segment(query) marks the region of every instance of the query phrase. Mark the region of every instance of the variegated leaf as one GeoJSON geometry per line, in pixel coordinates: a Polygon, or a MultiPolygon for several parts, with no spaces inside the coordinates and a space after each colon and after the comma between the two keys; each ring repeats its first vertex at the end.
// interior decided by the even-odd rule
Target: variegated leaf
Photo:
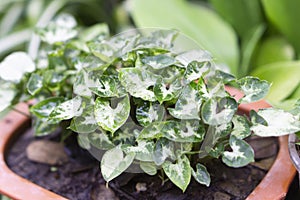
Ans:
{"type": "Polygon", "coordinates": [[[153,155],[153,159],[154,163],[158,166],[162,165],[167,158],[170,158],[171,160],[175,160],[174,143],[164,138],[158,139],[154,147],[153,155]]]}
{"type": "Polygon", "coordinates": [[[27,83],[27,90],[31,95],[35,95],[37,93],[42,89],[43,83],[43,78],[39,75],[35,73],[32,73],[27,83]]]}
{"type": "Polygon", "coordinates": [[[223,153],[222,160],[227,166],[238,168],[236,167],[241,167],[245,166],[251,162],[254,162],[254,152],[252,148],[249,144],[242,140],[232,135],[231,136],[229,142],[232,151],[226,151],[223,153]]]}
{"type": "Polygon", "coordinates": [[[161,103],[165,101],[169,101],[174,99],[177,98],[181,91],[183,87],[181,83],[180,79],[176,79],[174,82],[170,83],[165,83],[164,84],[163,79],[158,79],[158,80],[154,86],[154,88],[153,88],[156,99],[161,103]]]}
{"type": "Polygon", "coordinates": [[[199,163],[198,162],[196,166],[196,170],[195,172],[192,168],[192,175],[197,182],[201,184],[206,185],[208,187],[209,187],[211,180],[210,175],[207,170],[205,166],[199,163]]]}
{"type": "Polygon", "coordinates": [[[252,121],[254,123],[252,127],[251,126],[251,131],[255,134],[259,136],[267,137],[272,136],[280,136],[289,134],[297,132],[300,130],[300,122],[298,118],[290,113],[286,111],[278,109],[270,108],[266,109],[260,110],[257,112],[258,116],[259,116],[265,120],[266,124],[256,123],[252,121]]]}
{"type": "Polygon", "coordinates": [[[166,67],[170,66],[176,63],[176,59],[175,58],[165,54],[159,54],[159,55],[144,57],[141,61],[145,64],[150,66],[155,69],[162,69],[166,67]]]}
{"type": "Polygon", "coordinates": [[[72,99],[64,102],[60,104],[56,107],[53,110],[50,114],[49,119],[55,121],[59,120],[58,121],[70,119],[74,117],[79,116],[82,114],[83,110],[82,103],[82,98],[79,96],[77,96],[72,99]]]}
{"type": "Polygon", "coordinates": [[[143,102],[143,104],[138,106],[137,105],[136,114],[136,118],[140,125],[145,126],[146,126],[155,121],[161,121],[164,119],[165,115],[165,110],[164,106],[161,105],[156,103],[148,102],[143,102]]]}
{"type": "Polygon", "coordinates": [[[98,125],[104,129],[109,131],[113,133],[123,125],[126,121],[129,115],[130,111],[130,101],[128,95],[127,95],[121,99],[117,104],[118,105],[114,108],[113,109],[110,105],[110,101],[106,100],[102,98],[97,98],[95,104],[94,112],[96,121],[97,121],[98,125]]]}
{"type": "Polygon", "coordinates": [[[191,61],[193,62],[189,63],[186,69],[184,76],[185,83],[190,83],[190,82],[198,79],[204,75],[208,71],[211,66],[212,65],[208,62],[203,62],[191,61]]]}
{"type": "Polygon", "coordinates": [[[37,116],[37,117],[42,118],[48,118],[51,112],[60,104],[64,101],[64,98],[60,97],[52,97],[48,98],[39,102],[30,108],[30,112],[37,116]]]}
{"type": "Polygon", "coordinates": [[[95,119],[94,112],[94,105],[86,105],[88,106],[83,109],[83,113],[79,116],[73,117],[69,128],[73,131],[79,133],[90,133],[95,131],[98,127],[98,125],[95,119]]]}
{"type": "Polygon", "coordinates": [[[245,96],[240,100],[245,103],[254,102],[259,100],[265,97],[269,91],[270,85],[267,81],[261,80],[257,79],[259,78],[251,77],[246,77],[239,79],[237,82],[241,90],[244,94],[245,96]]]}
{"type": "Polygon", "coordinates": [[[201,97],[200,97],[198,92],[195,88],[195,83],[192,82],[192,83],[186,86],[185,87],[182,91],[181,95],[180,95],[178,100],[175,105],[175,108],[170,108],[168,109],[171,115],[176,118],[181,119],[200,119],[199,113],[202,101],[201,97]]]}
{"type": "Polygon", "coordinates": [[[131,153],[135,153],[135,159],[140,160],[138,161],[152,162],[153,160],[153,156],[154,142],[150,141],[147,141],[142,140],[138,141],[138,146],[129,146],[123,149],[123,151],[127,154],[131,153]]]}
{"type": "Polygon", "coordinates": [[[105,153],[102,158],[101,163],[101,172],[104,179],[104,180],[108,182],[115,178],[125,171],[132,163],[135,157],[134,153],[128,154],[124,156],[124,154],[122,150],[121,150],[119,146],[117,146],[113,148],[105,152],[105,153]]]}
{"type": "Polygon", "coordinates": [[[184,154],[183,156],[178,158],[177,162],[174,165],[173,163],[169,161],[165,161],[162,166],[164,171],[171,181],[184,192],[190,182],[191,178],[191,169],[189,160],[184,154]]]}
{"type": "Polygon", "coordinates": [[[250,125],[246,117],[238,115],[235,115],[232,120],[234,128],[233,126],[233,129],[231,135],[233,135],[239,139],[243,139],[247,137],[251,134],[250,125]]]}
{"type": "Polygon", "coordinates": [[[90,89],[88,88],[89,84],[91,84],[88,77],[88,73],[84,70],[81,70],[77,75],[75,81],[73,85],[73,90],[74,94],[82,96],[87,98],[92,96],[92,93],[90,89]]]}
{"type": "Polygon", "coordinates": [[[154,176],[152,175],[155,175],[157,173],[157,169],[155,164],[152,162],[145,162],[141,161],[140,163],[140,167],[146,174],[154,176]]]}
{"type": "Polygon", "coordinates": [[[162,137],[163,135],[161,131],[162,130],[164,126],[164,122],[154,122],[150,124],[143,129],[140,133],[138,137],[138,139],[154,139],[162,137]]]}
{"type": "Polygon", "coordinates": [[[88,134],[88,136],[87,136],[90,143],[92,145],[98,149],[105,150],[107,150],[113,148],[115,146],[104,131],[100,129],[94,132],[88,134]]]}
{"type": "Polygon", "coordinates": [[[149,89],[147,89],[155,84],[158,77],[155,75],[149,72],[142,69],[134,68],[122,68],[124,69],[120,69],[119,77],[120,83],[124,86],[126,91],[130,93],[132,96],[140,98],[147,101],[155,101],[156,99],[153,91],[149,89]]]}
{"type": "Polygon", "coordinates": [[[95,94],[100,97],[118,97],[118,85],[117,87],[118,81],[117,83],[118,79],[115,77],[111,76],[101,75],[97,73],[89,73],[89,81],[88,88],[95,94]]]}
{"type": "Polygon", "coordinates": [[[237,109],[238,104],[237,103],[233,98],[229,97],[226,97],[222,98],[218,98],[210,99],[204,103],[203,103],[201,115],[203,120],[206,124],[212,125],[214,126],[230,122],[237,109]]]}
{"type": "Polygon", "coordinates": [[[206,51],[204,50],[192,50],[188,51],[178,55],[176,58],[183,66],[184,67],[186,68],[190,62],[195,61],[200,62],[204,62],[211,61],[212,59],[211,55],[206,51]]]}

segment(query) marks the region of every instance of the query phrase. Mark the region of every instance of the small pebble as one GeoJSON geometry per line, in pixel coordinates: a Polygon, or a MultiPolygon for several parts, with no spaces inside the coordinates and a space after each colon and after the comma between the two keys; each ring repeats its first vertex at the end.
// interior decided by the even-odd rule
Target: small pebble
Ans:
{"type": "Polygon", "coordinates": [[[147,190],[147,184],[145,183],[139,183],[139,181],[136,185],[136,191],[139,192],[137,193],[142,192],[147,190]]]}

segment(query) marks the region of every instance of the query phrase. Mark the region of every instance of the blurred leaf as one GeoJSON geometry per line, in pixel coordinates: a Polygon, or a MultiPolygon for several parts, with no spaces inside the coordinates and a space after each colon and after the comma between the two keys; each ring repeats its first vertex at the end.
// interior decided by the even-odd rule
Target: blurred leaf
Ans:
{"type": "Polygon", "coordinates": [[[259,44],[254,56],[252,63],[252,67],[256,68],[260,66],[276,62],[283,61],[288,61],[293,60],[294,56],[295,58],[295,53],[293,48],[291,44],[283,37],[279,36],[270,36],[272,37],[268,37],[259,44]]]}
{"type": "Polygon", "coordinates": [[[277,29],[287,37],[287,38],[296,49],[299,54],[300,50],[300,28],[298,25],[300,20],[299,9],[300,5],[300,1],[296,0],[262,0],[262,3],[265,10],[266,15],[270,22],[275,25],[277,29]]]}
{"type": "Polygon", "coordinates": [[[198,162],[196,166],[196,170],[195,172],[193,168],[192,171],[192,175],[195,179],[195,180],[201,184],[206,185],[208,187],[209,187],[211,180],[210,175],[207,170],[205,166],[199,163],[198,162]]]}
{"type": "Polygon", "coordinates": [[[267,99],[274,103],[279,102],[283,100],[289,96],[296,88],[300,83],[300,61],[291,61],[287,62],[283,62],[273,63],[267,65],[261,66],[251,73],[251,75],[258,77],[267,81],[271,83],[272,85],[270,89],[268,96],[267,94],[267,99]]]}
{"type": "Polygon", "coordinates": [[[144,0],[131,0],[130,2],[131,14],[136,25],[140,28],[150,27],[171,28],[177,29],[188,36],[192,38],[203,48],[211,52],[217,59],[217,63],[224,63],[228,65],[233,73],[236,74],[238,65],[238,56],[237,39],[232,29],[218,16],[212,11],[204,7],[197,5],[188,3],[187,1],[179,0],[154,0],[150,1],[144,0]],[[173,14],[166,14],[166,8],[172,11],[173,14]]]}

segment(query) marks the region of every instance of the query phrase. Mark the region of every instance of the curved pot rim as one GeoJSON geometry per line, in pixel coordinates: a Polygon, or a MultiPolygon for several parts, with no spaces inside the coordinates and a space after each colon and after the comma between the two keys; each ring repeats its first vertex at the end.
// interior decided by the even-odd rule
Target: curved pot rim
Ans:
{"type": "MultiPolygon", "coordinates": [[[[5,118],[0,121],[1,132],[0,149],[0,193],[14,199],[33,199],[40,199],[47,200],[54,199],[65,200],[66,198],[45,189],[21,177],[10,170],[5,161],[5,152],[9,145],[12,136],[15,136],[22,130],[29,119],[23,115],[12,110],[5,118]]],[[[247,200],[255,200],[268,199],[272,200],[277,199],[283,199],[286,195],[289,187],[296,173],[296,170],[288,155],[289,152],[288,147],[288,136],[279,137],[279,151],[275,161],[266,175],[258,185],[247,198],[247,200]]],[[[257,110],[261,108],[266,108],[271,106],[265,101],[261,100],[261,101],[249,104],[242,104],[238,109],[244,113],[249,113],[250,110],[257,110]]],[[[227,87],[228,92],[237,99],[241,98],[242,94],[236,89],[227,87]]],[[[17,105],[17,109],[29,114],[27,103],[22,103],[17,105]]]]}
{"type": "Polygon", "coordinates": [[[296,147],[296,143],[295,145],[297,138],[298,137],[294,134],[290,134],[288,139],[288,143],[289,153],[291,159],[295,167],[300,174],[300,157],[298,153],[296,147]]]}

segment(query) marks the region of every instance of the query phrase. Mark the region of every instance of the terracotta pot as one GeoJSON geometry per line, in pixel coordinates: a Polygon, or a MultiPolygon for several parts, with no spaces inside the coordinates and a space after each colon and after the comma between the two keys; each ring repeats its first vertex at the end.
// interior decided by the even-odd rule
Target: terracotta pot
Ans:
{"type": "MultiPolygon", "coordinates": [[[[0,145],[0,193],[4,194],[13,199],[41,199],[45,200],[56,199],[65,199],[65,198],[47,190],[13,173],[8,167],[5,161],[5,154],[14,137],[23,132],[25,128],[29,126],[29,119],[23,115],[12,110],[0,123],[1,136],[0,145]]],[[[247,198],[249,200],[262,200],[260,199],[269,200],[277,200],[282,199],[286,196],[289,186],[295,175],[296,171],[288,155],[288,136],[278,138],[280,148],[276,159],[269,171],[260,183],[247,198]]],[[[243,113],[249,113],[250,110],[257,110],[260,108],[270,107],[270,105],[264,101],[260,101],[255,103],[240,105],[239,110],[243,113]]],[[[230,93],[238,99],[242,97],[242,95],[237,89],[227,88],[230,93]]],[[[25,104],[19,104],[16,108],[28,114],[28,106],[25,104]]]]}
{"type": "Polygon", "coordinates": [[[294,134],[290,134],[289,137],[288,141],[289,151],[290,157],[295,167],[298,172],[299,180],[300,178],[300,157],[297,151],[296,146],[296,142],[300,142],[299,141],[296,135],[294,134]]]}

